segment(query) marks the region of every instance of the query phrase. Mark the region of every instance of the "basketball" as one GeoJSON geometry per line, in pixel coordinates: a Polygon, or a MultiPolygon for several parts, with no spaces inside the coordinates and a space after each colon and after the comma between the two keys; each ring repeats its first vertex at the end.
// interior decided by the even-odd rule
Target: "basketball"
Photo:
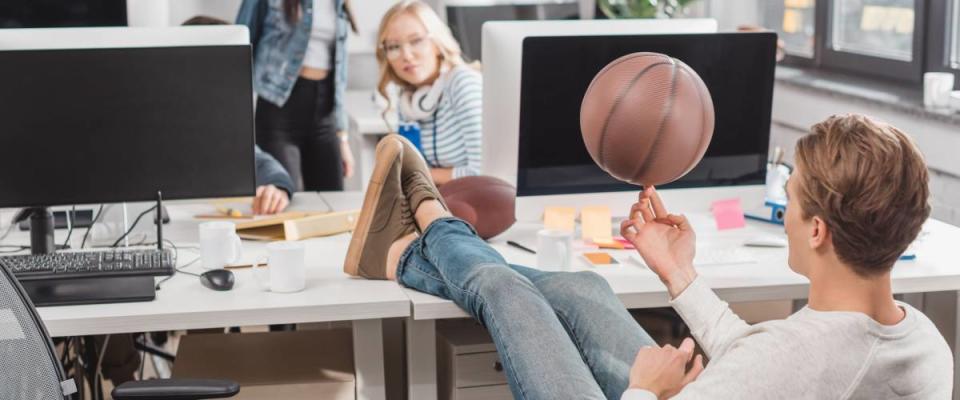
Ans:
{"type": "Polygon", "coordinates": [[[679,179],[696,166],[703,156],[711,140],[714,127],[714,108],[708,89],[696,72],[679,60],[659,53],[639,52],[618,58],[602,69],[594,78],[586,91],[581,105],[580,122],[583,139],[589,153],[598,166],[615,178],[635,185],[659,185],[679,179]]]}
{"type": "Polygon", "coordinates": [[[471,224],[481,238],[488,239],[506,231],[515,221],[515,199],[516,189],[508,183],[500,179],[488,176],[469,176],[453,180],[439,187],[440,192],[453,215],[471,224]]]}

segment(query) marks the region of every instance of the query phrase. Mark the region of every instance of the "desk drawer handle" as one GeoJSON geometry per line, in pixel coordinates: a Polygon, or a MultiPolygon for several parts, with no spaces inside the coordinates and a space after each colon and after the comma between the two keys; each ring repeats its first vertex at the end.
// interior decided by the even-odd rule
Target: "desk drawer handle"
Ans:
{"type": "Polygon", "coordinates": [[[501,363],[502,362],[497,361],[494,365],[494,370],[498,372],[502,372],[503,371],[503,367],[501,363]]]}

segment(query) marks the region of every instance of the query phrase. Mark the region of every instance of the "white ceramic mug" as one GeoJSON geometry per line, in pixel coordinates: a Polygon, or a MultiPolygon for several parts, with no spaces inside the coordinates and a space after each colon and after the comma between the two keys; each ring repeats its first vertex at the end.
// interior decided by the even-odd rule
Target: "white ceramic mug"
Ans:
{"type": "Polygon", "coordinates": [[[263,290],[282,293],[296,292],[304,289],[306,284],[305,247],[303,242],[283,241],[267,243],[268,257],[255,264],[253,268],[256,279],[263,290]],[[270,268],[261,268],[260,263],[266,263],[270,268]]]}
{"type": "Polygon", "coordinates": [[[951,109],[955,112],[960,112],[960,90],[955,90],[957,91],[952,91],[950,95],[950,103],[951,109]]]}
{"type": "Polygon", "coordinates": [[[566,270],[570,268],[572,255],[573,233],[565,231],[544,229],[537,232],[537,264],[539,268],[546,269],[555,269],[566,270]]]}
{"type": "Polygon", "coordinates": [[[924,104],[926,107],[939,108],[946,108],[950,107],[950,96],[954,86],[954,76],[952,73],[940,72],[928,72],[924,74],[924,93],[923,91],[924,104]]]}
{"type": "Polygon", "coordinates": [[[230,264],[234,264],[240,260],[242,254],[242,250],[240,237],[236,233],[236,227],[234,223],[225,221],[213,221],[199,224],[200,252],[201,263],[204,268],[211,269],[218,269],[230,264]]]}

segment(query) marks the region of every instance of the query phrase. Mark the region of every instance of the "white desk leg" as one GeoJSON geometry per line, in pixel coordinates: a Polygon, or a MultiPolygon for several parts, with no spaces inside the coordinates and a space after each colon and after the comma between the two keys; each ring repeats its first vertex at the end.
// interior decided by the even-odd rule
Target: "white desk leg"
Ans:
{"type": "Polygon", "coordinates": [[[408,317],[406,324],[408,387],[408,400],[436,400],[438,393],[436,355],[436,333],[434,320],[415,320],[408,317]]]}
{"type": "MultiPolygon", "coordinates": [[[[960,399],[960,370],[956,367],[957,363],[957,360],[960,360],[960,292],[956,292],[956,301],[952,303],[954,307],[950,307],[949,312],[955,318],[953,339],[954,363],[954,371],[953,398],[955,400],[960,399]]],[[[926,307],[926,302],[924,304],[926,307]]]]}
{"type": "Polygon", "coordinates": [[[380,319],[372,319],[368,320],[352,321],[354,359],[356,374],[356,399],[361,400],[386,400],[383,339],[382,324],[380,319]]]}

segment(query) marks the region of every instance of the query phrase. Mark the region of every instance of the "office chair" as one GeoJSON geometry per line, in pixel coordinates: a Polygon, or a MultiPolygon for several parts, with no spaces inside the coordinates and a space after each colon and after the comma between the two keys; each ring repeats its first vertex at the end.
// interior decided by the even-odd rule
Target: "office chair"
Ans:
{"type": "MultiPolygon", "coordinates": [[[[67,378],[57,358],[53,345],[35,308],[19,283],[7,269],[0,265],[0,399],[72,399],[78,388],[72,378],[67,378]]],[[[231,380],[159,379],[128,382],[115,388],[112,394],[115,400],[187,400],[231,397],[239,392],[239,385],[231,380]]]]}

